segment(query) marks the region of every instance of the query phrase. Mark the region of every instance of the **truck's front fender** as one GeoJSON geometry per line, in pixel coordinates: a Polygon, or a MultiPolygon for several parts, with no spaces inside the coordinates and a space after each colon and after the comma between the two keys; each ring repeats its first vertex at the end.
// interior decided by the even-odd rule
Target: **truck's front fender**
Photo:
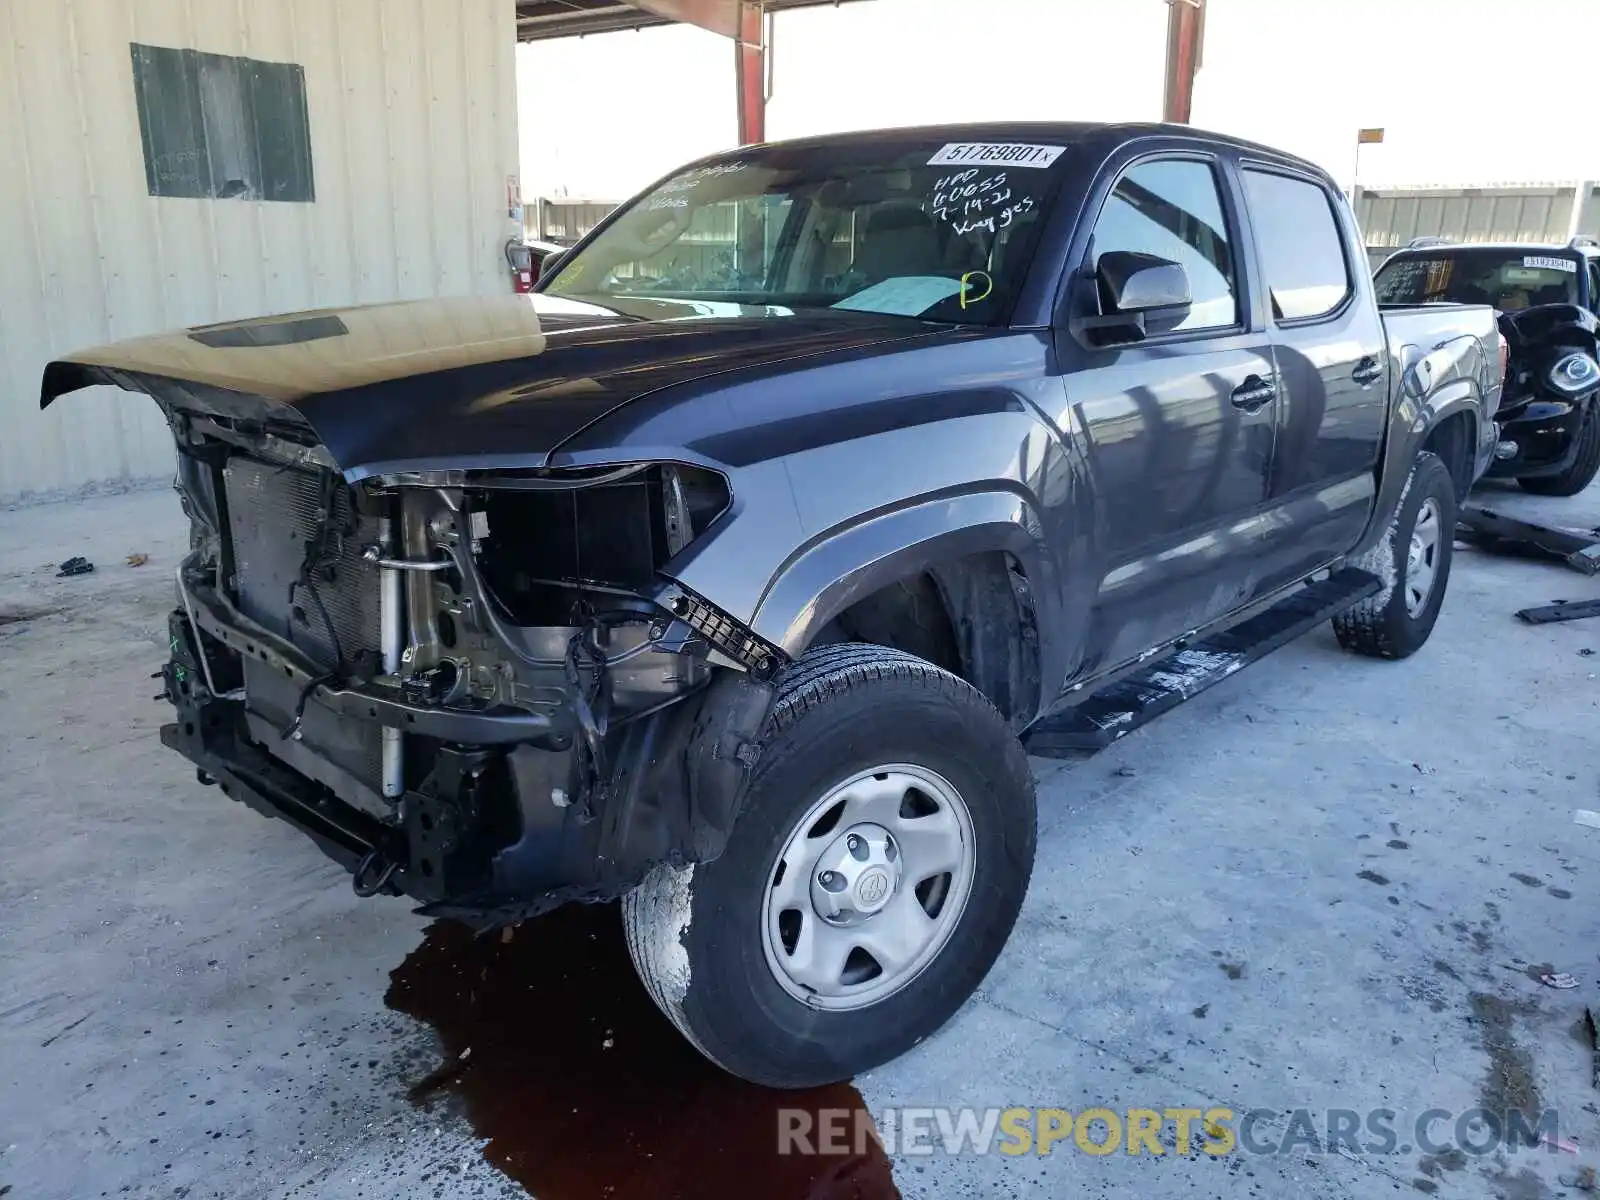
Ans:
{"type": "Polygon", "coordinates": [[[961,558],[1000,550],[1015,557],[1027,576],[1037,606],[1056,594],[1054,563],[1045,548],[1037,517],[1030,503],[1012,491],[990,490],[925,499],[908,507],[869,517],[808,543],[788,559],[765,588],[752,624],[755,632],[793,657],[802,653],[821,628],[859,600],[903,578],[961,558]]]}

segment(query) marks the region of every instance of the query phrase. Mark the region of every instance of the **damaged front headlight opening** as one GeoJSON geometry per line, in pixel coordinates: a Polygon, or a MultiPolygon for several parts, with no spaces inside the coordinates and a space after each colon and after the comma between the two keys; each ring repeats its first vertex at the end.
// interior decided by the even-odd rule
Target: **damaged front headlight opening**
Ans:
{"type": "Polygon", "coordinates": [[[756,682],[769,680],[784,662],[782,653],[667,576],[662,569],[727,510],[732,500],[725,480],[713,471],[676,464],[631,464],[588,470],[466,476],[455,487],[425,486],[420,480],[382,481],[401,514],[402,558],[376,562],[405,577],[407,638],[398,686],[414,704],[505,704],[548,714],[573,752],[565,780],[551,790],[552,801],[590,814],[604,803],[612,781],[614,744],[624,726],[651,716],[708,687],[716,666],[747,672],[756,682]]]}
{"type": "Polygon", "coordinates": [[[377,481],[402,510],[403,555],[394,561],[368,555],[382,566],[406,574],[408,645],[402,659],[402,685],[414,699],[438,702],[495,702],[527,707],[572,701],[579,730],[593,743],[611,723],[635,719],[691,693],[706,682],[709,667],[721,665],[768,679],[782,666],[782,655],[705,600],[682,589],[663,571],[670,561],[710,528],[732,503],[726,480],[714,471],[682,464],[642,463],[584,469],[457,475],[448,487],[433,479],[402,477],[377,481]]]}
{"type": "Polygon", "coordinates": [[[726,482],[716,472],[671,464],[637,464],[588,472],[556,472],[500,477],[463,488],[463,502],[473,519],[473,551],[489,589],[509,618],[518,625],[571,624],[575,603],[605,609],[650,597],[660,585],[659,571],[725,511],[730,501],[726,482]]]}

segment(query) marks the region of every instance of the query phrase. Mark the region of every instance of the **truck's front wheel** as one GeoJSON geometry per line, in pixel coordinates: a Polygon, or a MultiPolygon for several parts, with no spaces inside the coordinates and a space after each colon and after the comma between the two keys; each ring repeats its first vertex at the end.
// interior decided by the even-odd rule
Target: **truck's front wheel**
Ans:
{"type": "Polygon", "coordinates": [[[1025,754],[993,706],[962,680],[922,660],[873,645],[825,646],[799,660],[783,679],[734,831],[722,857],[684,870],[662,866],[623,901],[627,938],[637,969],[659,1007],[704,1054],[735,1075],[770,1086],[802,1087],[840,1080],[897,1056],[939,1028],[979,985],[1007,939],[1026,891],[1035,845],[1034,787],[1025,754]]]}
{"type": "Polygon", "coordinates": [[[1333,626],[1341,647],[1368,656],[1396,659],[1410,656],[1426,642],[1436,622],[1446,589],[1452,560],[1456,510],[1454,483],[1441,458],[1423,451],[1414,464],[1397,512],[1383,540],[1349,565],[1373,572],[1384,584],[1382,590],[1333,619],[1333,626]]]}

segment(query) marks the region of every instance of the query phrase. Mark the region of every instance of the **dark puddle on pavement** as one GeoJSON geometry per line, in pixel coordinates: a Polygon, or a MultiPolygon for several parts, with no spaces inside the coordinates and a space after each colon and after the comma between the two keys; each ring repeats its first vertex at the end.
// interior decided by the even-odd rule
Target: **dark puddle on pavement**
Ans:
{"type": "Polygon", "coordinates": [[[434,922],[417,949],[392,973],[386,1004],[433,1026],[444,1046],[444,1065],[412,1086],[412,1099],[424,1105],[444,1094],[457,1097],[477,1135],[488,1139],[484,1156],[539,1200],[683,1200],[695,1197],[759,1196],[766,1200],[893,1200],[899,1196],[882,1148],[870,1141],[864,1154],[839,1156],[778,1155],[779,1110],[801,1108],[815,1115],[825,1108],[850,1112],[844,1129],[854,1130],[864,1106],[859,1093],[846,1083],[794,1093],[774,1091],[739,1081],[702,1059],[655,1008],[633,972],[615,906],[572,905],[516,928],[509,943],[498,933],[479,938],[456,922],[434,922]]]}

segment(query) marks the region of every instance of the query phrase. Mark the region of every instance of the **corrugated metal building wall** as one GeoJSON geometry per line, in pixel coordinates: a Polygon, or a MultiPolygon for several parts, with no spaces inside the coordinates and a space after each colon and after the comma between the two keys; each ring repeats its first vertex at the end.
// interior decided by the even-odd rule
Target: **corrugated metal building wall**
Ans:
{"type": "Polygon", "coordinates": [[[1362,190],[1357,199],[1357,216],[1375,266],[1394,249],[1419,236],[1437,236],[1464,242],[1525,242],[1564,243],[1577,233],[1600,236],[1600,183],[1586,182],[1539,185],[1472,188],[1403,188],[1362,190]]]}
{"type": "Polygon", "coordinates": [[[616,201],[579,200],[537,198],[528,203],[526,214],[527,236],[540,240],[552,240],[565,244],[573,244],[601,222],[618,205],[616,201]]]}
{"type": "Polygon", "coordinates": [[[172,466],[169,436],[152,402],[105,389],[75,395],[37,412],[41,366],[56,352],[163,329],[321,306],[507,289],[503,242],[522,230],[508,215],[507,177],[517,173],[514,0],[0,0],[0,387],[0,498],[163,474],[172,466]],[[302,66],[315,198],[310,203],[150,195],[130,44],[185,49],[302,66]]]}

